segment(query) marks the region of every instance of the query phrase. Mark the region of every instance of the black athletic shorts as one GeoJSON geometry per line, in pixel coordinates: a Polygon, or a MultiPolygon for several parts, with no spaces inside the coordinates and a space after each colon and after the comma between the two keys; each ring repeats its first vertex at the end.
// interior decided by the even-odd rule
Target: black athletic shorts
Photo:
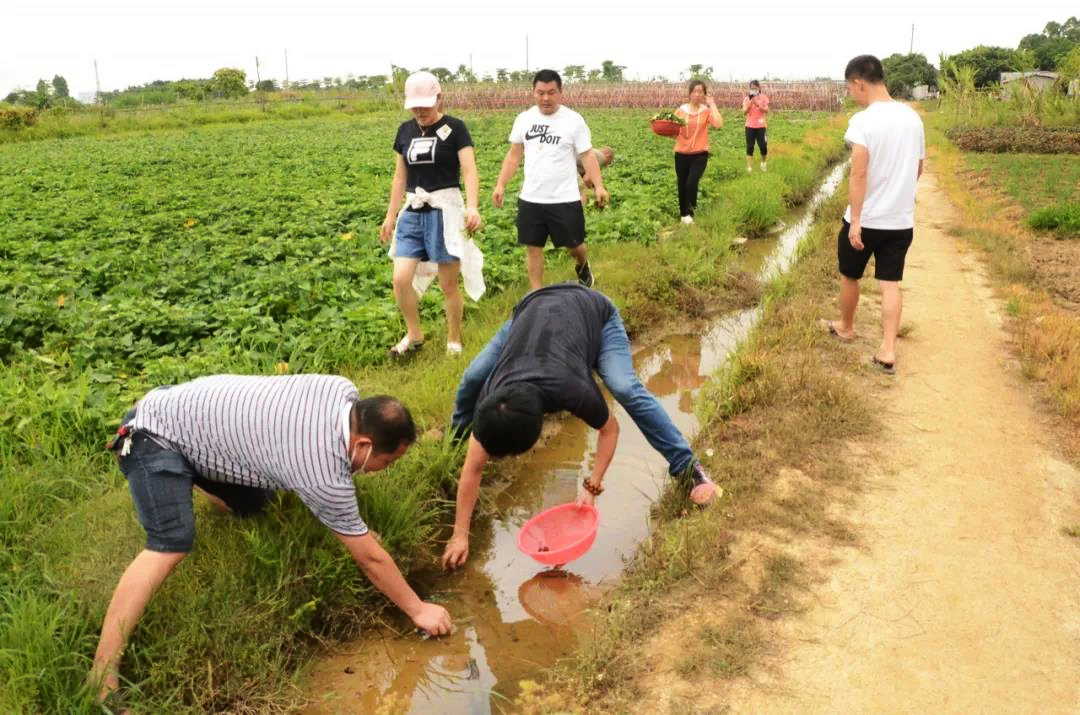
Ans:
{"type": "Polygon", "coordinates": [[[746,143],[746,152],[747,156],[753,156],[753,149],[756,141],[758,148],[763,160],[767,156],[768,152],[767,137],[767,129],[764,127],[744,127],[746,143]]]}
{"type": "Polygon", "coordinates": [[[547,204],[531,202],[519,199],[516,223],[519,244],[528,246],[543,247],[549,235],[555,247],[574,248],[582,244],[585,239],[585,220],[583,208],[580,200],[564,203],[547,204]]]}
{"type": "Polygon", "coordinates": [[[845,219],[839,233],[837,248],[839,272],[846,277],[857,280],[861,278],[871,256],[875,257],[875,279],[887,281],[902,281],[906,255],[913,239],[913,228],[891,230],[885,229],[875,229],[863,227],[861,236],[864,247],[862,251],[856,251],[851,245],[849,239],[850,224],[845,219]]]}

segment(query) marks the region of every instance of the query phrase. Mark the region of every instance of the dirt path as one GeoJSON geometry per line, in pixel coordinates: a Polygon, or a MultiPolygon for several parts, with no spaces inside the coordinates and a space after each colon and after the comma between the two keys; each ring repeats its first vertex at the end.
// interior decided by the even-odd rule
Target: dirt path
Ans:
{"type": "MultiPolygon", "coordinates": [[[[731,712],[762,713],[1080,713],[1080,542],[1062,534],[1062,526],[1080,524],[1080,473],[1054,456],[1053,434],[1037,411],[1010,354],[998,303],[989,291],[979,260],[942,231],[958,218],[931,174],[920,181],[917,227],[905,282],[905,322],[914,326],[911,335],[900,343],[898,377],[881,394],[886,431],[877,442],[851,446],[853,459],[867,476],[867,492],[858,498],[852,522],[861,542],[857,548],[830,550],[836,562],[822,568],[825,580],[812,586],[805,613],[777,622],[775,634],[782,660],[735,684],[728,698],[731,712]]],[[[860,306],[860,333],[877,337],[878,304],[871,299],[860,306]]],[[[852,349],[871,350],[868,339],[852,349]]]]}

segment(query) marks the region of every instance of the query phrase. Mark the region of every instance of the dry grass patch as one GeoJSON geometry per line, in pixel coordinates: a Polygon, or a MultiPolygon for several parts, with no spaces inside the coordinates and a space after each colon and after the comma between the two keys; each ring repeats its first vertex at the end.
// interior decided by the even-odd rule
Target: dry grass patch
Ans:
{"type": "Polygon", "coordinates": [[[1063,450],[1075,457],[1080,454],[1080,244],[1035,236],[1023,224],[1023,212],[1001,187],[992,184],[986,172],[974,172],[967,166],[965,156],[944,141],[933,141],[935,135],[931,132],[932,154],[942,186],[963,215],[963,225],[950,227],[949,234],[969,241],[984,251],[997,292],[1004,296],[1009,329],[1013,332],[1025,376],[1042,383],[1044,396],[1064,420],[1063,450]]]}

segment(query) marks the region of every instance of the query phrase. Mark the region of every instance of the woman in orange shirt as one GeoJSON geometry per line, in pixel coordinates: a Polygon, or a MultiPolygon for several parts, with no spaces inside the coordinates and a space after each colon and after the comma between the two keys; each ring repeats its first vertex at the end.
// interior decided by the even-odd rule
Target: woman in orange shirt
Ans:
{"type": "Polygon", "coordinates": [[[687,224],[692,223],[697,200],[699,181],[707,166],[709,155],[708,127],[719,128],[723,125],[723,119],[712,97],[708,95],[704,81],[692,80],[689,86],[689,101],[678,108],[675,113],[687,122],[676,139],[675,150],[675,164],[681,220],[687,224]]]}

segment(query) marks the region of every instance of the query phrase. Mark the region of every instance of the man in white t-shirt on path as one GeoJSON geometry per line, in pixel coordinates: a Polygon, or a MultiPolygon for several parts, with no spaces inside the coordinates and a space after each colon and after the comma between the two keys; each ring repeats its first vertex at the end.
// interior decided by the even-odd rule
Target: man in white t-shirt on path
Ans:
{"type": "Polygon", "coordinates": [[[875,56],[863,55],[850,60],[845,71],[848,93],[864,110],[852,115],[844,138],[853,151],[849,182],[849,205],[838,238],[838,262],[841,275],[840,304],[840,321],[824,321],[824,327],[837,339],[847,342],[855,337],[854,318],[859,298],[859,281],[871,256],[875,257],[875,276],[879,281],[882,298],[883,340],[872,360],[874,366],[890,374],[895,372],[896,359],[895,344],[901,320],[902,298],[900,287],[906,255],[913,239],[914,209],[917,179],[921,176],[926,155],[923,123],[917,113],[906,104],[892,100],[886,88],[882,64],[875,56]]]}
{"type": "Polygon", "coordinates": [[[495,206],[503,207],[506,184],[513,178],[521,161],[525,160],[524,181],[519,197],[516,223],[519,243],[525,246],[527,271],[532,291],[543,287],[543,249],[549,235],[555,247],[566,247],[575,260],[578,282],[592,288],[594,280],[588,261],[585,239],[585,218],[578,188],[577,161],[581,161],[585,171],[585,181],[593,186],[598,207],[605,205],[608,199],[598,162],[592,150],[591,134],[583,118],[576,112],[562,105],[561,77],[556,71],[545,69],[537,72],[533,79],[533,95],[536,106],[518,115],[509,136],[511,146],[504,159],[492,197],[495,206]]]}

